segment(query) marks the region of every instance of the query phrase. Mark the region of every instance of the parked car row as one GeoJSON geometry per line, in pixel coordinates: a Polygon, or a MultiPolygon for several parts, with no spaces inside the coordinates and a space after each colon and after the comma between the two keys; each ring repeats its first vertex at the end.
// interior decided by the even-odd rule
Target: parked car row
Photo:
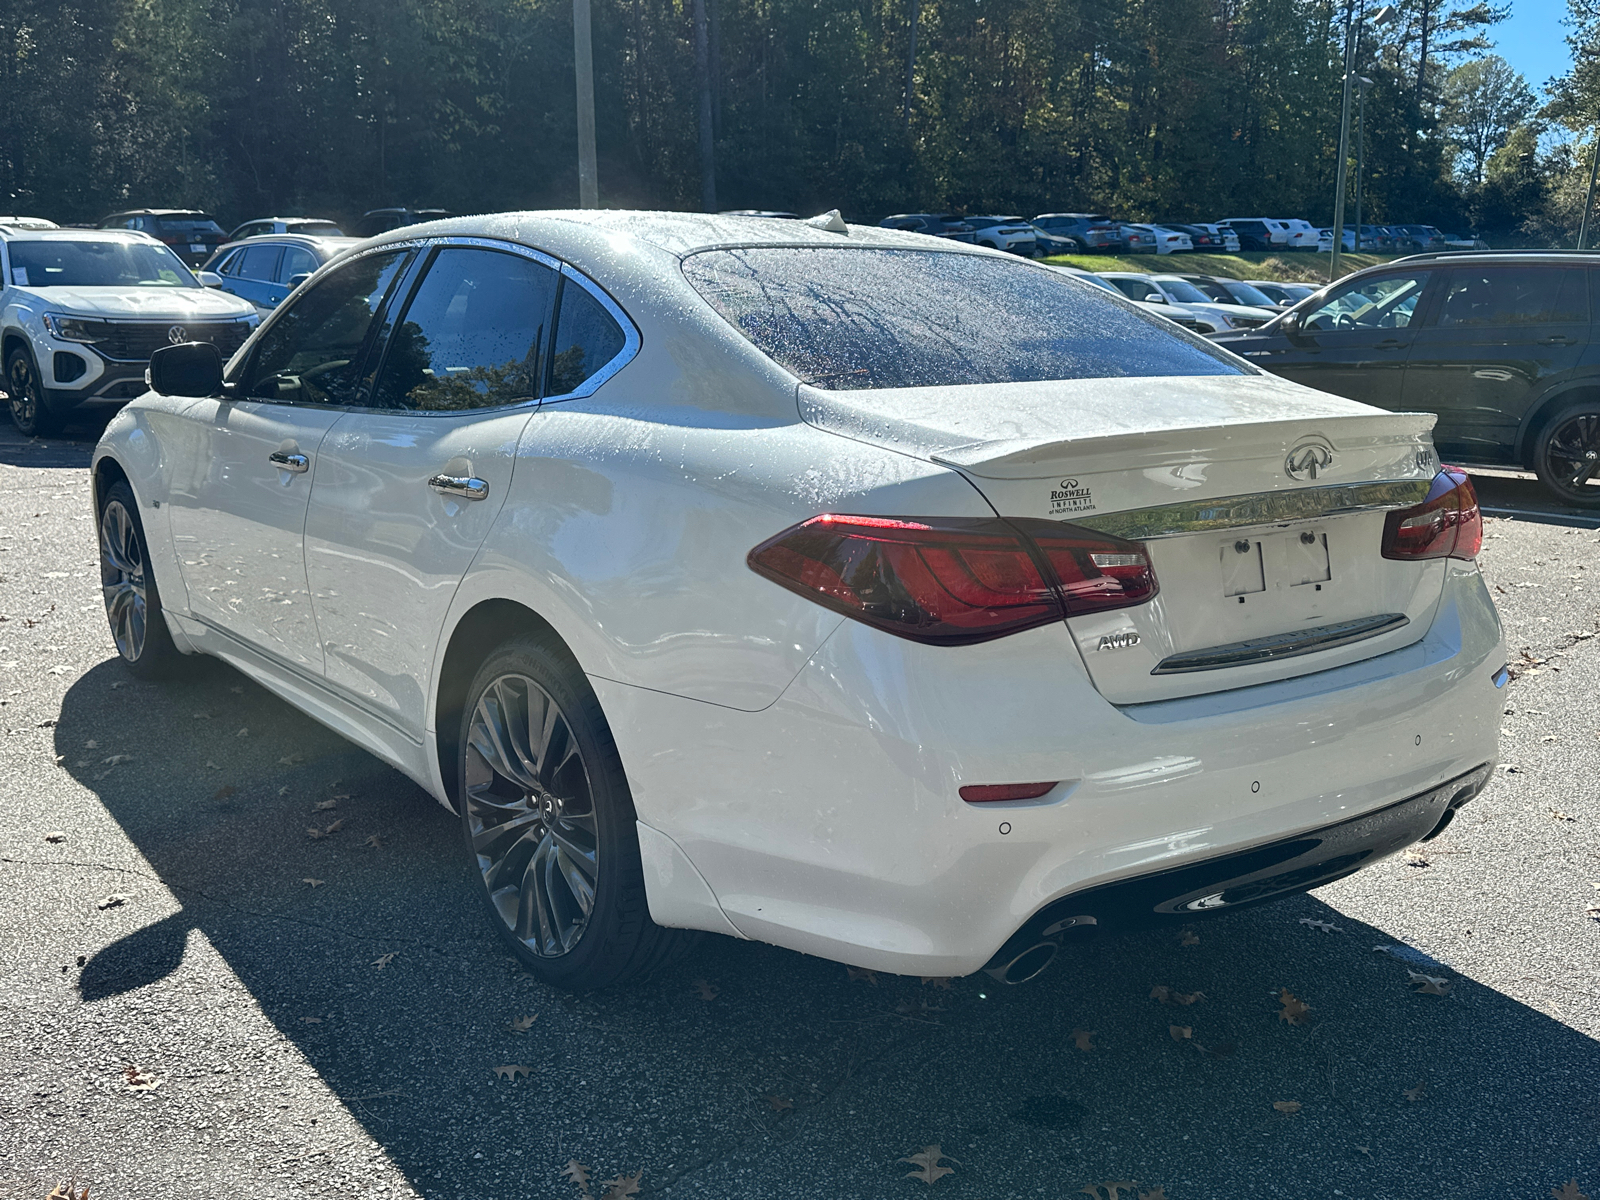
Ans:
{"type": "MultiPolygon", "coordinates": [[[[923,213],[894,215],[879,222],[883,227],[920,233],[1036,257],[1086,252],[1171,254],[1183,252],[1298,251],[1332,251],[1332,229],[1319,229],[1306,220],[1257,217],[1229,218],[1212,223],[1132,223],[1093,213],[1043,213],[1029,220],[1016,216],[969,216],[923,213]]],[[[1487,245],[1472,234],[1448,235],[1429,225],[1361,226],[1359,240],[1353,226],[1345,227],[1344,248],[1387,253],[1404,253],[1451,249],[1487,249],[1487,245]]],[[[790,215],[747,212],[733,215],[790,215]]]]}
{"type": "MultiPolygon", "coordinates": [[[[318,237],[345,237],[345,231],[337,221],[310,217],[261,217],[244,222],[227,234],[213,216],[201,210],[144,208],[110,214],[96,225],[101,229],[121,229],[145,232],[171,248],[190,267],[202,265],[222,246],[256,236],[294,234],[318,237]]],[[[369,210],[354,224],[351,233],[358,238],[370,237],[398,228],[454,215],[444,209],[395,207],[369,210]]]]}

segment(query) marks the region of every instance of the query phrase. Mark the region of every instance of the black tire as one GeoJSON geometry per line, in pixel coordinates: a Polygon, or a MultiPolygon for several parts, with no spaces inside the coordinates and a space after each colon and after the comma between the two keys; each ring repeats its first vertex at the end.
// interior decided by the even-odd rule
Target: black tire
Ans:
{"type": "Polygon", "coordinates": [[[1590,400],[1571,405],[1558,412],[1544,424],[1535,440],[1532,465],[1541,482],[1566,504],[1584,508],[1600,508],[1600,402],[1590,400]]]}
{"type": "Polygon", "coordinates": [[[54,435],[64,423],[64,415],[53,408],[46,395],[36,365],[30,352],[19,347],[6,356],[5,373],[8,408],[12,420],[22,434],[31,437],[54,435]]]}
{"type": "Polygon", "coordinates": [[[693,933],[656,926],[648,911],[631,794],[609,727],[585,675],[563,648],[531,635],[507,641],[488,656],[471,683],[462,720],[457,785],[467,850],[491,924],[520,962],[545,984],[582,992],[641,979],[681,956],[695,940],[693,933]]]}
{"type": "Polygon", "coordinates": [[[147,680],[167,676],[181,658],[165,621],[158,587],[149,563],[149,554],[136,500],[127,482],[117,481],[101,497],[97,525],[103,594],[112,635],[120,658],[132,673],[147,680]]]}

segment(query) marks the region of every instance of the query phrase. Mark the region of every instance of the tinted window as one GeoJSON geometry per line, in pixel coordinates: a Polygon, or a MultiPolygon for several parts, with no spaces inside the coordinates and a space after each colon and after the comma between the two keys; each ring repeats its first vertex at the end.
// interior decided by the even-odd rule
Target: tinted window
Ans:
{"type": "Polygon", "coordinates": [[[253,397],[296,402],[358,404],[364,391],[358,373],[376,312],[408,256],[406,250],[366,256],[332,273],[281,311],[263,337],[246,372],[244,393],[253,397]]]}
{"type": "Polygon", "coordinates": [[[288,232],[306,235],[331,236],[342,236],[342,231],[339,226],[333,223],[312,221],[313,222],[292,222],[287,225],[288,232]]]}
{"type": "Polygon", "coordinates": [[[213,219],[202,214],[160,216],[154,222],[156,228],[163,232],[170,233],[191,232],[195,233],[222,234],[223,230],[213,219]]]}
{"type": "Polygon", "coordinates": [[[1302,324],[1305,329],[1323,331],[1364,328],[1401,328],[1409,325],[1416,312],[1416,306],[1428,278],[1427,272],[1412,272],[1356,279],[1334,289],[1320,306],[1306,316],[1302,324]]]}
{"type": "Polygon", "coordinates": [[[1582,270],[1541,267],[1483,267],[1474,269],[1460,268],[1452,271],[1438,321],[1440,326],[1467,326],[1569,323],[1587,323],[1589,319],[1587,290],[1582,270]]]}
{"type": "Polygon", "coordinates": [[[284,248],[284,255],[276,276],[277,281],[285,284],[296,275],[313,273],[320,264],[315,255],[303,247],[291,246],[284,248]]]}
{"type": "Polygon", "coordinates": [[[212,269],[217,273],[230,276],[234,275],[241,262],[243,254],[243,250],[235,250],[230,252],[212,269]]]}
{"type": "Polygon", "coordinates": [[[1108,280],[1112,285],[1130,299],[1138,301],[1146,300],[1153,296],[1161,300],[1165,299],[1160,289],[1147,279],[1118,277],[1108,280]]]}
{"type": "Polygon", "coordinates": [[[19,286],[199,287],[182,261],[167,247],[142,240],[118,240],[101,241],[69,240],[10,243],[12,282],[19,286]]]}
{"type": "Polygon", "coordinates": [[[1232,296],[1224,286],[1213,281],[1196,279],[1191,281],[1192,285],[1201,292],[1211,301],[1223,303],[1232,303],[1232,296]]]}
{"type": "Polygon", "coordinates": [[[263,244],[246,247],[239,256],[236,264],[232,264],[231,274],[241,278],[258,281],[273,281],[282,249],[279,245],[263,244]]]}
{"type": "Polygon", "coordinates": [[[538,397],[542,338],[555,298],[557,273],[540,262],[518,255],[488,250],[453,247],[439,251],[391,336],[371,403],[373,407],[436,411],[451,411],[507,405],[538,397]]]}
{"type": "Polygon", "coordinates": [[[1158,281],[1160,289],[1166,294],[1168,299],[1179,304],[1188,303],[1208,303],[1208,297],[1195,286],[1182,280],[1164,278],[1158,281]]]}
{"type": "Polygon", "coordinates": [[[599,302],[585,289],[569,279],[563,282],[560,314],[556,328],[555,349],[551,365],[550,396],[560,396],[573,392],[619,354],[626,344],[623,330],[599,302]]]}
{"type": "Polygon", "coordinates": [[[1242,373],[1209,344],[1072,284],[1055,273],[1017,261],[955,253],[839,248],[815,249],[767,248],[705,252],[685,260],[685,275],[717,311],[766,354],[802,379],[828,389],[882,388],[1083,378],[1242,373]]]}
{"type": "MultiPolygon", "coordinates": [[[[1273,307],[1274,301],[1267,295],[1253,285],[1240,281],[1228,280],[1222,286],[1231,297],[1231,302],[1246,305],[1265,307],[1273,307]]],[[[1196,284],[1204,289],[1203,285],[1196,284]]]]}

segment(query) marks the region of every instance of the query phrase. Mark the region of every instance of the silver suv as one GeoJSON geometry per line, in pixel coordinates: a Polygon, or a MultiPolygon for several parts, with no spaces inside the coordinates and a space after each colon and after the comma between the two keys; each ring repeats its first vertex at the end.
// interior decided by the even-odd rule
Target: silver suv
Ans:
{"type": "Polygon", "coordinates": [[[54,433],[70,410],[86,401],[121,402],[143,394],[149,354],[159,346],[198,341],[214,343],[225,358],[239,348],[260,319],[252,304],[203,286],[173,251],[149,235],[136,231],[76,230],[0,225],[0,348],[9,413],[20,431],[30,436],[54,433]]]}

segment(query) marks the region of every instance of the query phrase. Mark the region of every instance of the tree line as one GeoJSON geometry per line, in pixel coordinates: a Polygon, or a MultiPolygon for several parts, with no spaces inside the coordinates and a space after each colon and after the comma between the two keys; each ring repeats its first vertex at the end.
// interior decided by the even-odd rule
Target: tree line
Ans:
{"type": "MultiPolygon", "coordinates": [[[[811,213],[837,207],[856,221],[901,211],[1107,210],[1134,219],[1208,220],[1230,215],[1302,215],[1323,225],[1331,220],[1346,20],[1365,10],[1348,0],[592,0],[600,202],[608,207],[765,208],[811,213]]],[[[0,207],[66,221],[91,221],[122,206],[204,207],[229,220],[294,213],[347,219],[369,208],[400,204],[465,212],[572,206],[578,201],[571,0],[0,0],[0,207]]],[[[1361,24],[1356,68],[1364,83],[1364,219],[1472,226],[1502,238],[1570,238],[1577,176],[1586,181],[1587,151],[1547,147],[1550,124],[1593,121],[1600,79],[1592,64],[1559,83],[1542,109],[1527,82],[1487,51],[1505,8],[1446,0],[1402,0],[1392,24],[1361,24]]],[[[1600,45],[1600,20],[1574,9],[1574,46],[1600,45]]]]}

